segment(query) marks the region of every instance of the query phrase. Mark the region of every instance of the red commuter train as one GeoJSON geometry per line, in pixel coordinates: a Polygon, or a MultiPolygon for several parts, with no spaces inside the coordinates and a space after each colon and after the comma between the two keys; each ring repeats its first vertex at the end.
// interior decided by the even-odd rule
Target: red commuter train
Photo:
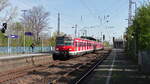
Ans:
{"type": "Polygon", "coordinates": [[[68,57],[73,56],[84,55],[82,54],[93,52],[93,51],[103,49],[104,47],[102,43],[97,41],[93,38],[89,37],[88,38],[86,37],[78,38],[74,38],[67,36],[63,35],[65,36],[60,36],[56,37],[56,41],[55,52],[53,54],[53,59],[55,60],[65,58],[70,58],[68,57]]]}

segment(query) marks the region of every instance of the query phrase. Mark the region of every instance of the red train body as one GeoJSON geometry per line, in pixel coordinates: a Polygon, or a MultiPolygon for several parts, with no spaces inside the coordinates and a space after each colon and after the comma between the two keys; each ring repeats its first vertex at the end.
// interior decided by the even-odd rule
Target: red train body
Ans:
{"type": "Polygon", "coordinates": [[[83,38],[73,38],[66,36],[60,36],[56,38],[56,42],[55,51],[53,54],[53,59],[56,60],[62,58],[69,58],[71,56],[76,56],[81,55],[83,54],[92,52],[96,50],[99,50],[104,48],[103,44],[100,42],[95,41],[83,38]]]}

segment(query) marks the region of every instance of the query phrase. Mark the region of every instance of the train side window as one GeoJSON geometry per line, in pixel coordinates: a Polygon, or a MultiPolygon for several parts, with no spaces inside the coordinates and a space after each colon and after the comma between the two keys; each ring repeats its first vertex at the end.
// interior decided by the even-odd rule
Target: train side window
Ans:
{"type": "Polygon", "coordinates": [[[81,47],[81,42],[79,42],[79,47],[81,47]]]}
{"type": "Polygon", "coordinates": [[[81,41],[80,43],[80,47],[84,46],[83,45],[81,41]]]}
{"type": "Polygon", "coordinates": [[[83,42],[81,42],[81,46],[83,47],[83,42]]]}
{"type": "Polygon", "coordinates": [[[78,47],[78,42],[76,42],[76,47],[78,47]]]}
{"type": "Polygon", "coordinates": [[[88,43],[88,46],[90,46],[90,43],[88,43]]]}

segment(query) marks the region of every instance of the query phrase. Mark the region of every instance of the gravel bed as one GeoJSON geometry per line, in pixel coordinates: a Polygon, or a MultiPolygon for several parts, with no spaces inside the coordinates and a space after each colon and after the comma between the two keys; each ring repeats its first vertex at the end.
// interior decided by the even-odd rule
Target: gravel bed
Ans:
{"type": "Polygon", "coordinates": [[[45,67],[46,67],[46,68],[39,70],[34,70],[27,73],[29,74],[23,77],[19,78],[18,78],[14,80],[8,81],[2,84],[47,84],[51,82],[51,83],[56,84],[67,84],[73,82],[74,78],[75,79],[83,72],[92,64],[99,58],[106,53],[109,53],[107,49],[107,51],[102,50],[104,51],[97,51],[96,53],[92,53],[77,57],[64,61],[53,61],[54,63],[47,65],[40,65],[45,67]]]}

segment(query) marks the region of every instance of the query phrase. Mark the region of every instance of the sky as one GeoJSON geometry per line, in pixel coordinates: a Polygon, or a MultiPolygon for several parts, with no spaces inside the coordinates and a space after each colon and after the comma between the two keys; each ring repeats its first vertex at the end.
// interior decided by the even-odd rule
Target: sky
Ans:
{"type": "MultiPolygon", "coordinates": [[[[53,28],[54,29],[51,29],[52,32],[57,31],[57,17],[58,11],[61,15],[61,32],[63,32],[67,34],[74,35],[74,29],[72,28],[76,23],[78,26],[78,34],[81,35],[82,35],[83,30],[85,30],[86,28],[88,36],[93,36],[96,38],[100,38],[102,35],[103,33],[106,37],[106,40],[110,41],[111,40],[113,36],[117,38],[122,36],[124,33],[128,25],[128,23],[126,19],[128,18],[128,0],[10,0],[11,5],[14,7],[18,7],[18,12],[20,16],[22,14],[21,10],[26,10],[30,9],[34,6],[42,6],[46,9],[44,10],[50,13],[49,20],[49,26],[53,28]]],[[[144,1],[142,0],[134,0],[132,1],[137,1],[138,6],[144,1]]],[[[19,15],[18,18],[20,18],[19,15]]],[[[134,6],[133,9],[134,11],[134,6]]]]}

